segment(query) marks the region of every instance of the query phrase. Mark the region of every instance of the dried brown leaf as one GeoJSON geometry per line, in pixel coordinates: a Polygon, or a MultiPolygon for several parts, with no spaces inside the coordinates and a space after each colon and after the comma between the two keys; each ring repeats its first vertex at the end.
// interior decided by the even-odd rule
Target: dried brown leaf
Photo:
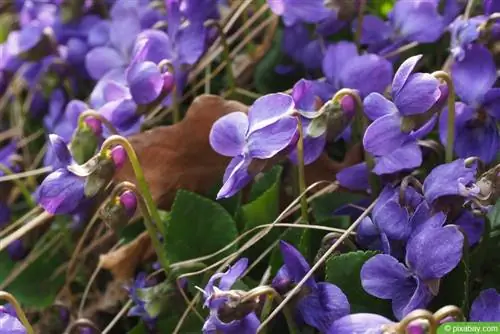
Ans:
{"type": "MultiPolygon", "coordinates": [[[[209,132],[214,122],[224,115],[234,111],[246,112],[248,107],[240,102],[229,100],[225,100],[221,97],[213,95],[201,95],[194,100],[188,110],[184,119],[180,122],[171,126],[158,127],[146,132],[130,137],[129,139],[137,154],[153,196],[160,208],[168,209],[172,203],[177,189],[186,189],[194,192],[203,193],[208,191],[214,184],[222,179],[225,170],[230,159],[220,155],[213,150],[209,143],[209,132]]],[[[127,163],[116,177],[119,181],[125,181],[136,182],[131,166],[127,163]]]]}
{"type": "Polygon", "coordinates": [[[110,271],[116,280],[121,281],[126,281],[132,278],[139,264],[154,255],[154,251],[152,247],[150,238],[146,231],[142,233],[135,239],[131,242],[117,249],[106,254],[100,255],[99,262],[101,267],[110,271]]]}

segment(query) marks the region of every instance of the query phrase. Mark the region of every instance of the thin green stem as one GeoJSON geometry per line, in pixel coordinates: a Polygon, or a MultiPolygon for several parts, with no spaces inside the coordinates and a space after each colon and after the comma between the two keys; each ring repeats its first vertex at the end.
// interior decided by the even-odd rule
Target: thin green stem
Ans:
{"type": "Polygon", "coordinates": [[[135,185],[129,182],[122,182],[115,187],[112,194],[112,198],[120,192],[127,190],[132,191],[136,195],[138,204],[144,219],[144,224],[150,236],[152,243],[153,247],[162,266],[167,274],[170,265],[165,253],[164,249],[158,237],[156,228],[157,224],[154,224],[144,199],[144,196],[140,193],[135,185]]]}
{"type": "MultiPolygon", "coordinates": [[[[297,145],[298,167],[298,185],[300,194],[304,193],[306,190],[305,167],[304,158],[304,131],[302,121],[300,116],[297,116],[299,137],[297,145]]],[[[305,195],[300,198],[301,212],[301,216],[303,221],[307,223],[308,221],[308,205],[306,195],[305,195]]]]}
{"type": "MultiPolygon", "coordinates": [[[[272,304],[272,300],[275,299],[280,303],[282,303],[283,299],[281,295],[273,288],[269,286],[259,286],[249,291],[241,301],[241,303],[254,299],[257,297],[265,294],[272,304]]],[[[282,310],[283,314],[285,317],[290,334],[295,334],[299,333],[298,329],[296,324],[292,313],[286,305],[282,310]]],[[[262,330],[257,332],[262,333],[263,328],[260,329],[262,330]]]]}
{"type": "Polygon", "coordinates": [[[16,312],[16,314],[18,318],[25,328],[28,334],[33,334],[35,333],[32,326],[31,325],[19,303],[15,297],[11,294],[7,292],[3,291],[0,291],[0,299],[6,301],[11,304],[14,308],[16,312]]]}
{"type": "MultiPolygon", "coordinates": [[[[125,150],[135,175],[140,194],[139,198],[144,198],[145,208],[143,214],[147,212],[152,219],[144,219],[144,222],[153,242],[159,242],[156,232],[155,226],[164,238],[166,237],[165,228],[161,222],[161,218],[148,186],[146,179],[137,155],[128,140],[123,137],[114,135],[105,140],[101,148],[101,154],[107,154],[107,151],[116,145],[121,145],[125,150]]],[[[169,262],[165,259],[163,259],[165,265],[169,262]]],[[[163,268],[167,271],[168,265],[163,268]]],[[[158,254],[159,258],[162,254],[158,254]]]]}
{"type": "MultiPolygon", "coordinates": [[[[18,187],[30,208],[32,208],[36,205],[34,201],[30,191],[27,189],[26,184],[20,181],[19,179],[13,178],[11,181],[18,187]]],[[[11,169],[7,166],[3,164],[0,163],[0,170],[6,175],[15,175],[11,169]]]]}
{"type": "Polygon", "coordinates": [[[447,72],[441,71],[435,71],[432,75],[438,79],[442,80],[447,84],[448,90],[448,95],[447,99],[448,103],[447,133],[447,136],[445,152],[445,161],[448,163],[453,161],[453,155],[455,135],[455,91],[453,82],[451,76],[447,72]]]}

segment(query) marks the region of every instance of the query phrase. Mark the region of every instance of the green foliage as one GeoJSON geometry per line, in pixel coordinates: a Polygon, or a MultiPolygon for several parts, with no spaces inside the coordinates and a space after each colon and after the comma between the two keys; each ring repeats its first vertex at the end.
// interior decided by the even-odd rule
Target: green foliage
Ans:
{"type": "Polygon", "coordinates": [[[364,263],[377,254],[375,251],[357,251],[334,256],[327,260],[326,267],[326,281],[334,284],[340,288],[346,295],[351,306],[351,313],[374,312],[375,309],[377,313],[388,317],[392,317],[390,301],[378,299],[365,292],[361,284],[360,273],[362,267],[364,263]]]}
{"type": "MultiPolygon", "coordinates": [[[[334,192],[323,195],[315,199],[311,203],[312,210],[314,216],[317,221],[321,221],[332,217],[334,211],[338,209],[344,205],[351,203],[355,203],[367,197],[358,194],[346,193],[339,194],[338,192],[334,192]]],[[[346,228],[346,226],[335,226],[341,228],[346,228]]]]}
{"type": "MultiPolygon", "coordinates": [[[[60,275],[52,278],[54,271],[64,262],[65,258],[59,251],[49,250],[48,253],[42,255],[32,263],[11,283],[4,289],[15,296],[18,301],[25,307],[37,309],[41,309],[52,305],[58,292],[64,283],[64,275],[60,275]]],[[[3,282],[20,263],[12,261],[5,251],[0,254],[0,282],[3,282]]]]}
{"type": "MultiPolygon", "coordinates": [[[[199,195],[181,189],[177,194],[173,204],[166,228],[165,245],[167,255],[170,261],[174,262],[186,260],[210,254],[224,247],[231,242],[237,237],[236,223],[230,215],[221,205],[199,195]]],[[[235,247],[231,247],[224,253],[226,254],[235,250],[235,247]]]]}

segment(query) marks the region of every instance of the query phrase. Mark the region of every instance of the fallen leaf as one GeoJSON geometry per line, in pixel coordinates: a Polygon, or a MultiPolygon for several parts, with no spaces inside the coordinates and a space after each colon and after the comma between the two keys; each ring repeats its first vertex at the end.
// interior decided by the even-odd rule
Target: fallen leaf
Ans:
{"type": "Polygon", "coordinates": [[[155,254],[151,244],[151,240],[146,230],[131,242],[117,249],[106,254],[100,255],[99,259],[99,263],[101,267],[111,272],[116,280],[121,281],[125,281],[130,279],[134,276],[137,266],[144,261],[151,257],[155,254]]]}
{"type": "MultiPolygon", "coordinates": [[[[209,132],[214,122],[219,118],[231,112],[238,111],[247,112],[248,107],[240,102],[229,100],[225,100],[221,97],[213,95],[201,95],[194,100],[188,110],[184,119],[180,122],[171,126],[158,127],[128,138],[137,154],[152,194],[159,207],[163,209],[169,209],[178,189],[185,189],[193,192],[202,193],[208,192],[214,184],[222,179],[225,170],[230,159],[220,155],[213,150],[209,143],[209,132]]],[[[135,178],[130,164],[126,164],[116,176],[116,180],[135,182],[135,178]]]]}

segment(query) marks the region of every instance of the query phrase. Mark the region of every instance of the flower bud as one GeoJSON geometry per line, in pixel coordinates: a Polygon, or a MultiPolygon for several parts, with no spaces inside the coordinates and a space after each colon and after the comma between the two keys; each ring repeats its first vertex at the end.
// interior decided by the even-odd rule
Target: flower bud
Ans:
{"type": "Polygon", "coordinates": [[[353,117],[355,114],[355,103],[354,98],[350,95],[346,95],[341,99],[340,104],[342,109],[349,117],[353,117]]]}
{"type": "Polygon", "coordinates": [[[172,73],[171,72],[167,72],[163,74],[163,91],[166,92],[171,92],[173,89],[175,85],[175,79],[172,73]]]}
{"type": "Polygon", "coordinates": [[[27,253],[27,249],[25,248],[23,243],[21,239],[17,239],[9,244],[7,247],[7,251],[11,260],[16,261],[20,261],[24,259],[26,257],[27,253]]]}
{"type": "Polygon", "coordinates": [[[84,122],[85,122],[85,125],[89,127],[96,136],[100,137],[102,134],[103,128],[102,130],[102,125],[101,121],[93,117],[87,117],[84,122]]]}
{"type": "Polygon", "coordinates": [[[126,212],[129,217],[133,216],[136,210],[137,206],[137,198],[134,192],[127,190],[120,195],[119,200],[121,205],[122,205],[126,212]]]}
{"type": "Polygon", "coordinates": [[[127,158],[127,154],[125,150],[122,146],[118,145],[111,150],[111,157],[113,162],[116,169],[120,169],[124,164],[127,158]]]}

